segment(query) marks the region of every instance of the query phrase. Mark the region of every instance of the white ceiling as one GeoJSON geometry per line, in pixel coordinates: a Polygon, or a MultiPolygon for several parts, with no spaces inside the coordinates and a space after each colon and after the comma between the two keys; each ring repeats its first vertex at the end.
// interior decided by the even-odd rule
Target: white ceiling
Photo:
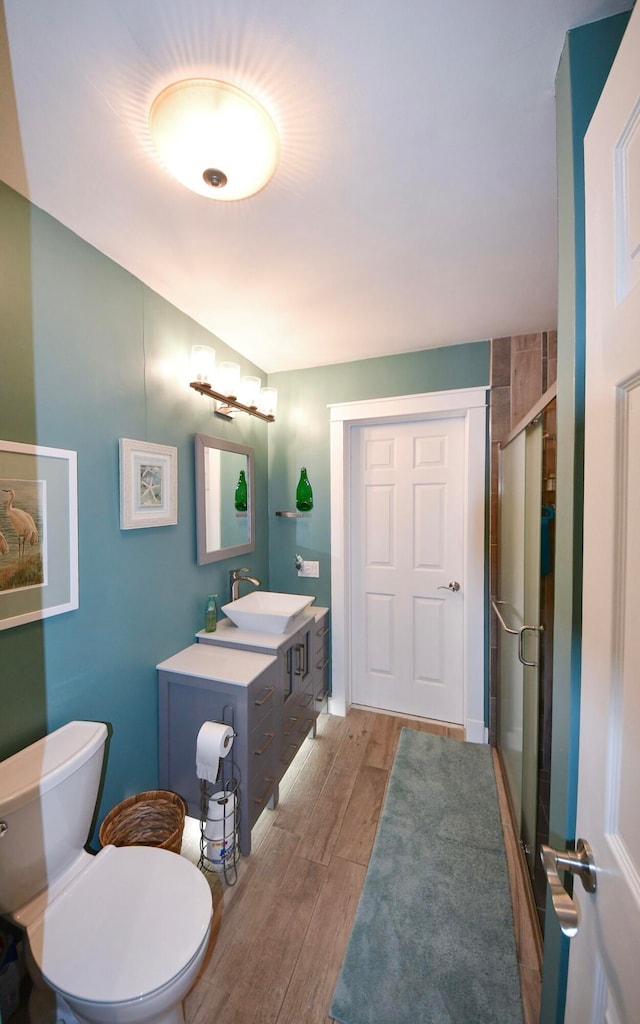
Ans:
{"type": "Polygon", "coordinates": [[[6,39],[0,42],[0,177],[267,372],[339,362],[554,327],[556,318],[556,212],[554,78],[567,29],[628,9],[631,0],[395,0],[195,0],[4,0],[6,39]],[[148,132],[148,110],[158,92],[173,81],[198,76],[221,78],[247,90],[269,110],[281,134],[281,161],[275,177],[265,190],[248,200],[226,204],[193,195],[169,177],[154,158],[148,132]]]}

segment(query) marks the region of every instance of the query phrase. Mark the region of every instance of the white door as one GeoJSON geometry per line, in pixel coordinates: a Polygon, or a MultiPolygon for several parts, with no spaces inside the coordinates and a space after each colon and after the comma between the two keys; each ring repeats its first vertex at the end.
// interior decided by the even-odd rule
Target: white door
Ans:
{"type": "Polygon", "coordinates": [[[351,474],[352,630],[352,691],[353,703],[460,724],[464,722],[463,678],[464,583],[465,417],[445,417],[426,421],[394,422],[362,426],[352,431],[351,474]]]}
{"type": "Polygon", "coordinates": [[[591,844],[597,872],[597,891],[589,896],[576,878],[573,889],[581,920],[570,950],[566,1023],[633,1024],[640,1021],[640,591],[640,10],[636,7],[585,141],[587,262],[586,445],[582,676],[577,836],[591,844]]]}

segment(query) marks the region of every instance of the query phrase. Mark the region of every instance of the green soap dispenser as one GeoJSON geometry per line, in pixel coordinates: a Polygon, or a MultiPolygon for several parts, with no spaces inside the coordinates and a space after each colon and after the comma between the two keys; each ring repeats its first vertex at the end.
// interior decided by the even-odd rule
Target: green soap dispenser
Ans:
{"type": "Polygon", "coordinates": [[[213,594],[208,596],[205,608],[205,617],[204,628],[207,633],[215,632],[217,627],[217,595],[213,594]]]}
{"type": "Polygon", "coordinates": [[[309,511],[313,508],[313,494],[311,485],[307,475],[307,470],[303,466],[301,473],[296,492],[296,506],[297,510],[302,512],[309,511]]]}

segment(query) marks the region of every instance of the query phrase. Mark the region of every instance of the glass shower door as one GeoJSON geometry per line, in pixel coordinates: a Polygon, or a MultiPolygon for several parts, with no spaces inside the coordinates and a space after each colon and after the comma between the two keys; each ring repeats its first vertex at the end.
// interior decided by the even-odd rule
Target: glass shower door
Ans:
{"type": "Polygon", "coordinates": [[[538,789],[539,686],[540,558],[543,428],[540,418],[518,434],[506,445],[501,454],[500,531],[500,598],[495,607],[500,630],[499,651],[500,681],[498,707],[498,745],[501,752],[513,809],[532,877],[535,869],[538,789]]]}

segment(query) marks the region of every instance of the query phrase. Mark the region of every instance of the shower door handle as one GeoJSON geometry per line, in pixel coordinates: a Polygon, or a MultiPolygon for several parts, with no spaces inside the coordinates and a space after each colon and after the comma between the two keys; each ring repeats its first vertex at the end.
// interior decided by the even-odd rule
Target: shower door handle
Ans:
{"type": "Polygon", "coordinates": [[[542,625],[538,626],[533,626],[523,625],[519,631],[518,654],[518,658],[523,665],[527,667],[537,667],[538,662],[526,660],[524,654],[524,642],[525,632],[529,630],[538,633],[543,632],[544,628],[542,625]]]}
{"type": "Polygon", "coordinates": [[[460,583],[457,581],[451,581],[448,585],[444,586],[438,586],[437,589],[444,589],[449,590],[457,593],[460,589],[460,583]]]}
{"type": "Polygon", "coordinates": [[[506,633],[518,636],[518,659],[525,667],[537,667],[537,662],[527,661],[524,656],[524,636],[526,631],[533,631],[539,633],[545,631],[542,625],[537,626],[525,625],[514,629],[509,627],[506,623],[500,609],[507,602],[492,600],[492,606],[501,626],[506,633]]]}
{"type": "Polygon", "coordinates": [[[595,864],[590,846],[584,839],[578,839],[575,851],[559,851],[545,844],[540,845],[540,857],[544,868],[552,899],[552,904],[558,918],[561,930],[569,938],[574,937],[578,931],[579,921],[578,906],[563,886],[558,873],[558,867],[567,870],[579,876],[586,891],[593,894],[596,890],[597,880],[595,864]]]}

